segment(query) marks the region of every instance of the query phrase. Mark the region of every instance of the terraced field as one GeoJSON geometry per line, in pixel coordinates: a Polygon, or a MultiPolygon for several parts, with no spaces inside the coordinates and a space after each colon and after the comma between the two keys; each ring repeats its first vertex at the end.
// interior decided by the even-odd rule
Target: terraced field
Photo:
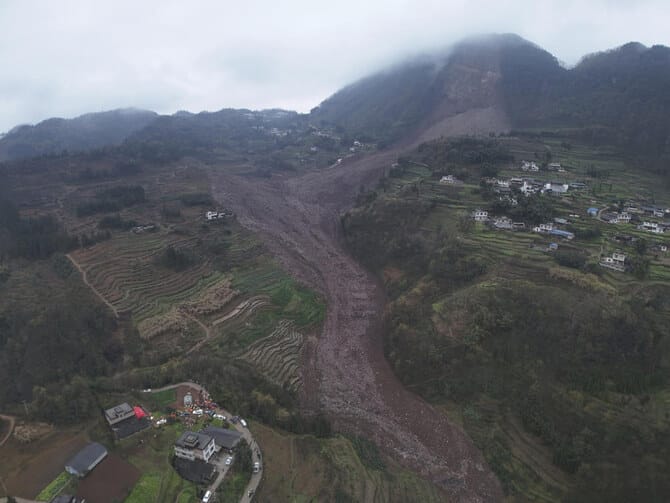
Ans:
{"type": "Polygon", "coordinates": [[[213,269],[210,262],[206,259],[183,271],[177,272],[155,265],[155,259],[168,245],[183,250],[193,250],[197,245],[197,239],[168,233],[158,233],[153,235],[140,236],[132,235],[122,235],[89,248],[73,252],[72,257],[84,270],[91,285],[112,305],[120,312],[131,312],[135,321],[139,322],[166,312],[173,306],[192,298],[221,280],[223,275],[213,269]]]}
{"type": "Polygon", "coordinates": [[[142,338],[152,344],[146,357],[153,361],[198,351],[211,341],[227,345],[228,351],[245,352],[249,361],[271,380],[296,391],[300,386],[301,379],[298,373],[298,361],[303,336],[296,331],[292,323],[305,327],[321,321],[323,307],[312,293],[297,286],[272,260],[260,253],[262,249],[254,239],[243,232],[223,238],[228,241],[225,258],[230,268],[224,273],[214,261],[218,258],[207,252],[207,244],[202,242],[211,238],[212,229],[206,234],[185,235],[166,231],[143,235],[121,234],[112,239],[72,253],[71,258],[84,275],[90,287],[117,313],[130,313],[142,338]],[[159,265],[157,259],[169,245],[197,257],[196,264],[182,271],[175,271],[159,265]],[[261,340],[258,344],[247,352],[248,345],[261,340]]]}
{"type": "Polygon", "coordinates": [[[252,364],[262,374],[271,381],[292,391],[297,391],[302,384],[302,377],[300,372],[299,359],[305,337],[295,329],[293,322],[286,320],[282,320],[277,325],[275,329],[270,335],[251,344],[246,352],[239,357],[252,364]]]}
{"type": "Polygon", "coordinates": [[[259,308],[269,304],[267,297],[263,296],[257,296],[242,301],[229,312],[222,316],[214,320],[211,324],[214,327],[231,321],[238,317],[242,319],[246,318],[259,308]]]}
{"type": "Polygon", "coordinates": [[[258,501],[289,501],[302,503],[316,501],[362,501],[374,503],[388,502],[395,503],[414,501],[428,503],[448,501],[447,496],[435,486],[408,471],[402,469],[391,461],[381,470],[361,458],[351,441],[345,437],[336,436],[328,439],[319,439],[306,435],[295,435],[271,429],[259,423],[253,423],[255,437],[263,448],[265,463],[264,480],[257,494],[258,501]]]}

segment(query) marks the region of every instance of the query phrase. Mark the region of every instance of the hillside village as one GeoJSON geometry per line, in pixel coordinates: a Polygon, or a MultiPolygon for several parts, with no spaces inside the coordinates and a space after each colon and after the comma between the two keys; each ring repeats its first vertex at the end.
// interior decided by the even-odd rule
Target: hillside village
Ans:
{"type": "MultiPolygon", "coordinates": [[[[589,185],[581,181],[567,181],[563,182],[540,180],[535,177],[514,177],[507,178],[482,177],[481,182],[482,191],[489,192],[496,201],[490,209],[477,208],[469,214],[473,220],[494,230],[522,232],[528,231],[553,238],[558,240],[547,244],[546,251],[552,252],[558,250],[560,241],[574,241],[575,233],[570,230],[584,219],[589,219],[616,226],[617,234],[612,238],[615,242],[633,245],[641,239],[656,253],[666,254],[668,250],[668,240],[658,240],[657,237],[670,232],[670,207],[657,206],[646,200],[624,200],[615,205],[602,202],[600,207],[590,207],[580,212],[574,203],[585,198],[589,190],[589,185]],[[571,195],[571,202],[563,201],[569,212],[573,208],[576,213],[569,213],[535,225],[525,221],[515,221],[506,213],[519,205],[519,198],[526,198],[532,195],[562,198],[571,195]],[[641,231],[634,236],[625,233],[634,230],[641,231]]],[[[631,266],[626,264],[627,255],[618,249],[610,254],[601,255],[599,264],[605,268],[620,272],[631,271],[631,266]]],[[[541,170],[551,177],[551,173],[570,173],[559,163],[549,163],[541,170]]],[[[534,162],[523,160],[517,168],[522,171],[540,173],[540,167],[534,162]]],[[[451,174],[440,177],[440,184],[451,186],[460,186],[464,183],[451,174]]],[[[590,198],[589,204],[597,204],[599,200],[590,198]]]]}
{"type": "Polygon", "coordinates": [[[152,443],[155,449],[167,455],[174,470],[197,491],[198,498],[205,502],[216,502],[219,496],[217,492],[232,467],[249,466],[251,478],[244,495],[251,500],[262,476],[261,450],[251,435],[246,420],[232,416],[211,399],[205,389],[192,382],[156,390],[144,389],[140,395],[146,398],[139,401],[156,405],[164,404],[153,410],[144,405],[122,402],[104,410],[103,415],[113,442],[108,447],[97,441],[89,442],[68,460],[64,466],[65,471],[43,490],[37,499],[51,503],[80,503],[86,501],[136,501],[135,493],[141,488],[138,469],[126,459],[125,452],[129,449],[149,452],[146,443],[152,443]],[[174,433],[165,437],[163,430],[174,433]],[[156,446],[157,440],[164,444],[156,446]]]}

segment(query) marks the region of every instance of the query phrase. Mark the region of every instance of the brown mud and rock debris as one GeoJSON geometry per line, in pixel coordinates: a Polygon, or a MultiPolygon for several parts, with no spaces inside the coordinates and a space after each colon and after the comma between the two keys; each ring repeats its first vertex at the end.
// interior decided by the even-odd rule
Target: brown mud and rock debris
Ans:
{"type": "Polygon", "coordinates": [[[351,205],[361,185],[372,186],[397,158],[398,151],[390,150],[361,158],[347,158],[340,165],[294,177],[275,176],[268,178],[232,175],[224,168],[210,170],[214,196],[236,212],[240,222],[260,235],[268,247],[294,276],[323,295],[327,303],[327,313],[322,332],[308,344],[304,373],[304,397],[306,406],[326,412],[338,430],[364,433],[395,459],[443,488],[453,501],[483,502],[503,500],[501,486],[482,455],[463,430],[419,397],[406,390],[393,372],[383,354],[381,333],[384,296],[378,281],[348,254],[341,243],[340,214],[351,205]]]}

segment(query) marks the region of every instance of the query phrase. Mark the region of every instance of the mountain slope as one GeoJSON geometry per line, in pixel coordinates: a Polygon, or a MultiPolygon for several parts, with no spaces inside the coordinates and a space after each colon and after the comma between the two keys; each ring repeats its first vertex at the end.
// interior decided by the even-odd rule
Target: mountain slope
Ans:
{"type": "Polygon", "coordinates": [[[592,128],[600,128],[600,135],[635,152],[643,152],[648,155],[670,155],[670,97],[667,92],[670,87],[670,48],[659,46],[648,48],[638,43],[630,43],[616,49],[587,56],[574,68],[566,70],[527,58],[510,59],[502,63],[505,77],[503,81],[507,109],[516,127],[545,127],[550,126],[592,128]]]}
{"type": "Polygon", "coordinates": [[[341,90],[312,111],[312,120],[341,126],[356,134],[368,133],[380,140],[396,141],[408,135],[414,139],[427,140],[444,135],[497,132],[518,128],[577,128],[582,138],[615,143],[637,154],[670,157],[670,94],[670,48],[659,46],[649,48],[633,42],[611,51],[586,56],[575,68],[566,69],[548,52],[516,35],[491,35],[468,39],[456,45],[449,51],[423,57],[364,79],[341,90]]]}
{"type": "Polygon", "coordinates": [[[312,118],[317,121],[339,125],[356,134],[370,134],[381,140],[396,141],[411,132],[421,133],[422,140],[448,134],[483,133],[508,130],[510,125],[503,107],[503,101],[500,91],[500,52],[510,46],[527,42],[511,34],[491,37],[469,39],[455,46],[449,51],[421,57],[364,79],[347,87],[333,95],[312,111],[312,118]]]}
{"type": "Polygon", "coordinates": [[[0,139],[0,160],[11,160],[61,152],[63,150],[85,150],[102,146],[119,144],[132,133],[145,127],[158,116],[155,112],[129,108],[103,112],[86,114],[72,119],[52,118],[41,122],[36,125],[17,126],[0,139]]]}

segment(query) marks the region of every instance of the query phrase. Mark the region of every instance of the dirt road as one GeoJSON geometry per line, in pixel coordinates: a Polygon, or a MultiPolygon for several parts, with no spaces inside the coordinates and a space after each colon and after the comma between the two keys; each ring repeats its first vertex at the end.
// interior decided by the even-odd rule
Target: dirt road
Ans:
{"type": "Polygon", "coordinates": [[[236,212],[241,223],[260,235],[268,247],[292,274],[324,295],[327,302],[327,312],[322,334],[306,350],[304,399],[307,407],[325,411],[338,429],[364,433],[397,460],[443,487],[454,501],[499,501],[503,499],[500,485],[478,450],[464,432],[420,398],[406,390],[393,373],[383,354],[381,335],[381,315],[384,303],[383,293],[375,278],[366,272],[343,248],[340,238],[340,214],[351,205],[361,185],[372,186],[395,160],[399,152],[389,151],[362,158],[348,158],[341,165],[295,177],[276,176],[269,179],[231,175],[224,169],[211,169],[214,196],[236,212]]]}
{"type": "Polygon", "coordinates": [[[82,277],[83,282],[89,287],[98,298],[110,308],[116,318],[120,317],[119,316],[118,311],[115,306],[108,301],[88,280],[86,271],[80,265],[69,252],[66,256],[80,273],[82,277]]]}
{"type": "Polygon", "coordinates": [[[3,438],[0,441],[0,446],[4,445],[6,441],[10,438],[14,428],[15,422],[15,418],[12,416],[4,415],[0,414],[0,419],[7,421],[7,431],[3,438]]]}

